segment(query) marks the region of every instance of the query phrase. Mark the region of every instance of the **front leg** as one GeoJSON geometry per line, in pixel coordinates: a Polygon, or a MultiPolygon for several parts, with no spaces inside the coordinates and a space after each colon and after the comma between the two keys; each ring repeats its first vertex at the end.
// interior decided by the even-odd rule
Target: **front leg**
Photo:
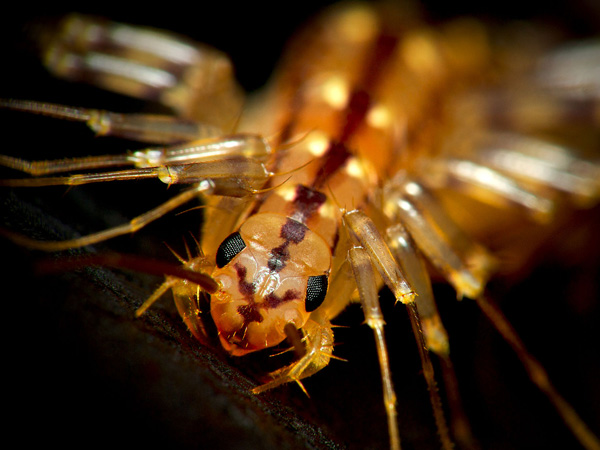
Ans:
{"type": "Polygon", "coordinates": [[[328,319],[316,310],[302,329],[304,337],[305,354],[297,361],[270,374],[274,379],[266,383],[253,389],[252,392],[257,394],[289,382],[295,382],[306,392],[300,380],[314,374],[329,364],[329,362],[332,357],[334,339],[333,335],[332,326],[328,319]]]}

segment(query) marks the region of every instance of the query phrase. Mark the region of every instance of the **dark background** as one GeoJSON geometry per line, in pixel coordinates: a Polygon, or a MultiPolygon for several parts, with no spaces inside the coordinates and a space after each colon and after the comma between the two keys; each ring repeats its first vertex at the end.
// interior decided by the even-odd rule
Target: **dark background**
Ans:
{"type": "MultiPolygon", "coordinates": [[[[133,319],[133,312],[161,279],[122,271],[93,269],[48,276],[34,275],[33,264],[48,255],[31,252],[1,240],[0,251],[6,262],[1,272],[3,314],[5,422],[6,439],[16,438],[24,444],[168,446],[172,448],[386,448],[387,436],[376,357],[371,332],[363,323],[359,308],[353,306],[336,322],[350,327],[336,329],[337,354],[350,362],[337,361],[304,383],[312,398],[308,398],[295,386],[286,386],[257,398],[247,392],[255,383],[246,376],[256,368],[251,361],[234,361],[199,345],[191,338],[167,298],[140,320],[133,319]]],[[[2,18],[0,49],[4,61],[0,75],[0,97],[30,99],[124,111],[138,111],[147,107],[141,102],[51,78],[40,65],[26,35],[32,24],[73,11],[96,14],[117,20],[169,29],[216,46],[230,54],[244,88],[252,91],[265,83],[284,45],[297,27],[321,8],[324,2],[304,2],[284,7],[170,2],[156,7],[130,9],[120,4],[92,3],[35,7],[23,4],[2,18]]],[[[600,412],[598,337],[598,258],[600,246],[595,232],[599,218],[598,208],[579,215],[555,240],[560,243],[581,235],[585,251],[540,253],[541,263],[534,271],[492,284],[492,291],[534,355],[544,364],[557,388],[599,434],[600,412]]],[[[483,448],[575,448],[576,444],[545,398],[532,386],[514,355],[470,301],[456,302],[452,289],[440,284],[435,290],[451,340],[451,347],[467,412],[483,448]]],[[[83,234],[121,223],[171,196],[159,182],[99,185],[69,190],[62,188],[1,190],[2,226],[42,239],[67,237],[75,231],[83,234]]],[[[405,448],[438,448],[429,402],[408,320],[401,307],[394,308],[384,291],[383,298],[394,381],[398,393],[400,430],[405,448]]],[[[85,126],[1,110],[2,152],[33,159],[124,151],[135,144],[114,139],[95,139],[85,126]]],[[[600,14],[592,2],[558,3],[539,5],[513,1],[473,6],[464,2],[427,2],[432,22],[468,12],[496,21],[533,18],[562,27],[567,33],[585,36],[598,29],[600,14]]],[[[190,213],[167,218],[136,234],[94,247],[99,251],[113,250],[175,261],[163,242],[181,250],[183,236],[199,232],[200,216],[190,213]]],[[[2,170],[2,178],[15,174],[2,170]]]]}

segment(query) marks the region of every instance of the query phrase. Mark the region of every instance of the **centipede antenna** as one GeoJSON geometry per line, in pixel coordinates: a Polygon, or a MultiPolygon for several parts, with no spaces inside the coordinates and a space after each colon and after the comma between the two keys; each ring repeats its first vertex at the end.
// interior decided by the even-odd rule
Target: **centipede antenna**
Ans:
{"type": "Polygon", "coordinates": [[[76,270],[81,268],[94,266],[109,267],[136,271],[159,276],[169,276],[190,281],[201,286],[203,290],[209,293],[214,293],[218,289],[218,285],[211,276],[187,268],[183,266],[149,258],[144,258],[126,254],[118,253],[106,253],[102,254],[96,254],[86,255],[58,260],[43,260],[36,265],[36,269],[37,273],[42,274],[55,273],[59,271],[76,270]]]}

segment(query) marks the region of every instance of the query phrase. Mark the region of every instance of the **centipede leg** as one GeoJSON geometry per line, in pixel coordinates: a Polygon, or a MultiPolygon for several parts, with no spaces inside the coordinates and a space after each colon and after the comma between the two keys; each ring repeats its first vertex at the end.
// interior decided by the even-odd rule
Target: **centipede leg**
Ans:
{"type": "Polygon", "coordinates": [[[97,136],[113,136],[141,142],[156,144],[173,144],[197,139],[215,137],[223,134],[222,130],[218,127],[208,124],[172,116],[152,114],[127,114],[101,110],[32,101],[14,100],[0,100],[0,108],[3,108],[43,115],[59,119],[81,122],[85,122],[97,136]]]}
{"type": "MultiPolygon", "coordinates": [[[[354,210],[344,214],[344,221],[352,232],[353,238],[364,250],[373,265],[377,270],[384,282],[394,293],[396,300],[405,304],[410,318],[420,355],[424,374],[429,390],[430,399],[439,436],[443,449],[453,449],[453,444],[444,414],[434,374],[434,370],[427,349],[421,323],[415,302],[415,293],[407,281],[404,273],[394,259],[390,250],[370,218],[358,210],[354,210]]],[[[378,350],[381,364],[387,364],[387,352],[384,352],[382,331],[377,331],[380,326],[377,320],[374,325],[378,342],[378,350]]],[[[369,284],[374,283],[362,275],[356,274],[359,293],[362,288],[359,284],[364,283],[369,284]]],[[[385,387],[389,369],[382,367],[382,377],[385,387]]],[[[369,314],[368,308],[379,308],[377,299],[375,295],[376,307],[372,306],[373,301],[369,301],[365,315],[369,314]]],[[[395,412],[388,404],[388,399],[386,399],[389,421],[395,412]]],[[[361,294],[361,300],[368,295],[361,294]]],[[[390,392],[386,392],[386,396],[391,396],[390,392]]],[[[361,266],[366,267],[366,263],[361,263],[361,266]]],[[[353,267],[359,264],[353,262],[353,267]]]]}
{"type": "Polygon", "coordinates": [[[500,310],[487,295],[482,295],[476,299],[481,309],[496,329],[516,353],[526,370],[531,381],[545,394],[561,417],[584,448],[591,450],[600,450],[600,442],[570,404],[560,395],[551,382],[545,369],[529,352],[512,326],[500,310]]]}
{"type": "Polygon", "coordinates": [[[484,250],[456,230],[451,239],[440,231],[439,224],[443,220],[445,230],[456,228],[451,226],[448,218],[444,218],[442,212],[433,206],[433,201],[418,184],[410,181],[393,186],[388,192],[388,199],[396,198],[388,204],[390,216],[402,219],[421,250],[455,288],[460,296],[464,295],[477,300],[479,306],[495,327],[518,355],[535,385],[547,396],[570,429],[585,448],[598,450],[600,443],[579,417],[572,407],[562,398],[551,384],[545,371],[538,361],[529,354],[521,340],[497,307],[487,300],[484,293],[486,281],[493,263],[484,250]],[[427,201],[429,217],[423,214],[422,203],[427,201]]]}
{"type": "Polygon", "coordinates": [[[388,422],[388,429],[390,440],[390,449],[395,450],[400,450],[401,445],[397,422],[396,397],[391,378],[388,353],[383,330],[384,324],[383,316],[380,308],[375,280],[375,274],[367,252],[361,247],[354,247],[349,250],[349,256],[355,276],[366,322],[372,329],[375,336],[383,386],[384,401],[388,422]]]}
{"type": "Polygon", "coordinates": [[[12,232],[2,231],[3,234],[14,242],[27,247],[34,249],[46,251],[58,251],[81,247],[101,242],[111,238],[134,232],[145,226],[149,223],[161,217],[170,211],[195,198],[199,195],[199,188],[195,188],[184,191],[161,205],[133,219],[128,223],[92,234],[69,240],[61,241],[37,241],[12,232]]]}
{"type": "MultiPolygon", "coordinates": [[[[416,315],[411,313],[411,321],[415,335],[419,341],[419,322],[426,349],[436,354],[440,361],[450,414],[452,434],[463,449],[478,449],[478,443],[472,433],[470,424],[462,404],[457,379],[450,356],[450,350],[447,332],[441,320],[434,298],[429,275],[425,262],[409,233],[400,222],[386,229],[386,239],[396,260],[400,264],[410,283],[419,295],[414,299],[420,321],[415,320],[416,315]]],[[[423,359],[429,355],[421,355],[423,359]]]]}
{"type": "Polygon", "coordinates": [[[198,44],[178,35],[142,27],[123,24],[81,15],[70,15],[40,43],[45,64],[50,72],[61,78],[88,83],[130,96],[159,102],[171,108],[181,117],[207,122],[225,130],[231,130],[239,118],[243,97],[240,89],[234,79],[230,61],[226,55],[208,46],[198,44]]]}

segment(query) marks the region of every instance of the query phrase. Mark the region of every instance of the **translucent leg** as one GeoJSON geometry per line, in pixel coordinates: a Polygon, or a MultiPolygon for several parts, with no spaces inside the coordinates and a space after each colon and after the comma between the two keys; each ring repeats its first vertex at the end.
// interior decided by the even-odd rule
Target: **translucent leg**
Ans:
{"type": "Polygon", "coordinates": [[[478,447],[476,440],[472,433],[468,418],[463,408],[456,376],[450,356],[450,351],[447,333],[440,318],[435,301],[427,268],[422,257],[409,233],[399,222],[386,230],[386,239],[396,260],[400,264],[410,283],[418,294],[415,300],[416,307],[421,324],[426,347],[440,358],[443,378],[446,389],[446,393],[451,415],[451,425],[454,438],[463,449],[473,449],[478,447]]]}
{"type": "Polygon", "coordinates": [[[241,90],[234,81],[230,60],[219,51],[196,43],[174,34],[74,14],[64,19],[58,28],[48,30],[43,46],[45,66],[58,77],[76,81],[87,82],[112,91],[135,97],[159,102],[174,109],[180,116],[212,124],[227,131],[232,130],[240,114],[242,102],[241,90]]]}
{"type": "Polygon", "coordinates": [[[489,297],[483,295],[477,299],[477,303],[493,325],[515,352],[521,361],[533,383],[545,394],[571,431],[586,450],[600,450],[600,441],[583,421],[572,406],[556,391],[543,367],[529,352],[509,322],[500,310],[489,297]]]}
{"type": "Polygon", "coordinates": [[[390,182],[384,189],[384,210],[389,218],[394,221],[404,223],[418,247],[431,262],[448,280],[456,290],[459,298],[465,296],[476,299],[483,291],[486,283],[495,265],[495,260],[488,252],[463,233],[451,220],[430,194],[419,184],[407,178],[399,178],[390,182]]]}
{"type": "Polygon", "coordinates": [[[383,386],[384,401],[388,422],[388,429],[390,440],[390,449],[399,450],[401,446],[397,422],[396,397],[391,378],[388,355],[383,328],[384,324],[383,316],[380,308],[374,271],[368,253],[361,247],[352,247],[349,252],[349,256],[356,280],[366,322],[374,332],[383,386]]]}
{"type": "Polygon", "coordinates": [[[9,231],[2,230],[2,234],[16,243],[33,249],[47,251],[58,251],[81,247],[98,243],[115,237],[134,232],[176,208],[196,197],[200,194],[201,189],[195,188],[183,192],[157,207],[133,219],[129,222],[125,224],[75,239],[62,241],[37,241],[9,231]]]}
{"type": "MultiPolygon", "coordinates": [[[[261,162],[266,161],[273,151],[267,140],[260,136],[252,134],[242,134],[225,136],[215,135],[211,132],[205,138],[200,130],[198,134],[194,134],[189,137],[194,141],[162,148],[151,148],[139,150],[123,155],[106,155],[54,160],[29,161],[0,154],[0,165],[38,176],[64,172],[105,168],[131,165],[139,168],[154,167],[171,164],[192,164],[237,157],[251,158],[261,162]]],[[[76,108],[58,107],[66,109],[78,116],[84,114],[82,110],[76,108]]],[[[147,119],[139,119],[144,123],[144,127],[152,127],[153,123],[147,119]]],[[[166,137],[162,135],[152,142],[161,142],[160,137],[166,137]]],[[[36,106],[52,106],[56,105],[36,104],[36,106]]]]}
{"type": "Polygon", "coordinates": [[[600,78],[598,74],[598,62],[600,58],[600,42],[598,38],[568,44],[546,53],[541,57],[534,60],[532,66],[520,77],[518,82],[493,91],[487,90],[464,97],[455,112],[456,117],[473,119],[478,125],[469,128],[468,139],[474,129],[505,129],[516,130],[527,134],[533,132],[537,134],[542,131],[551,135],[561,130],[576,129],[596,129],[600,123],[598,111],[600,104],[600,78]]]}
{"type": "Polygon", "coordinates": [[[595,39],[564,45],[548,53],[538,62],[532,78],[537,85],[563,98],[600,99],[600,81],[598,77],[598,62],[600,58],[600,39],[595,39]]]}
{"type": "MultiPolygon", "coordinates": [[[[428,217],[423,214],[423,210],[417,206],[425,193],[417,183],[406,180],[392,188],[388,186],[388,200],[394,199],[393,203],[387,204],[387,211],[393,217],[399,217],[407,227],[420,249],[440,271],[455,288],[459,294],[463,293],[477,301],[482,310],[518,355],[532,380],[543,393],[547,395],[567,425],[584,446],[589,449],[600,449],[600,443],[581,420],[574,410],[556,391],[550,382],[544,369],[528,352],[515,332],[501,313],[484,295],[485,284],[493,263],[485,257],[486,253],[464,235],[454,233],[454,240],[449,240],[447,235],[441,232],[440,221],[447,221],[441,215],[441,210],[428,217]],[[470,261],[480,261],[474,267],[470,261]]],[[[428,214],[437,209],[427,208],[428,214]]],[[[426,202],[432,202],[430,197],[426,202]]]]}
{"type": "Polygon", "coordinates": [[[470,196],[490,204],[508,207],[514,206],[525,210],[536,220],[543,223],[549,222],[552,218],[554,207],[552,200],[525,188],[513,179],[487,166],[476,163],[470,160],[454,158],[438,158],[425,163],[422,169],[423,179],[430,187],[437,188],[452,186],[470,196]]]}
{"type": "Polygon", "coordinates": [[[581,157],[573,150],[558,144],[513,133],[502,133],[498,132],[485,134],[475,141],[472,150],[469,154],[470,158],[501,172],[513,178],[527,183],[540,191],[551,189],[569,194],[576,203],[582,206],[593,205],[600,197],[600,161],[592,159],[585,159],[581,157]]]}
{"type": "Polygon", "coordinates": [[[114,136],[129,139],[140,142],[159,144],[172,144],[204,138],[215,137],[223,134],[220,128],[214,126],[172,116],[148,114],[127,114],[91,109],[31,101],[15,100],[0,100],[0,108],[3,108],[40,114],[56,118],[84,122],[99,136],[114,136]]]}
{"type": "Polygon", "coordinates": [[[317,372],[327,365],[332,357],[333,347],[333,334],[331,324],[323,317],[315,312],[303,328],[305,348],[304,355],[297,361],[270,374],[273,378],[273,380],[253,389],[252,392],[257,394],[289,382],[295,382],[306,392],[300,380],[317,372]]]}
{"type": "MultiPolygon", "coordinates": [[[[433,367],[427,349],[417,309],[414,301],[415,295],[405,276],[394,259],[388,247],[372,221],[362,211],[354,210],[344,214],[343,218],[357,244],[363,249],[356,257],[364,258],[360,254],[365,253],[385,283],[395,295],[397,301],[404,303],[407,308],[417,343],[425,377],[428,386],[431,403],[438,431],[443,448],[450,450],[453,446],[444,414],[435,379],[433,367]]],[[[374,326],[380,359],[380,364],[388,366],[382,369],[382,379],[385,387],[389,370],[382,332],[378,331],[379,326],[376,312],[374,326]]],[[[365,269],[365,275],[356,273],[357,283],[364,283],[368,286],[375,282],[366,264],[361,261],[359,266],[365,269]]],[[[379,309],[377,297],[372,300],[363,300],[364,295],[369,297],[373,295],[368,291],[362,293],[362,288],[359,284],[359,292],[361,292],[361,301],[369,308],[379,309]]],[[[395,412],[388,404],[386,398],[386,406],[390,423],[395,412]]],[[[353,268],[359,265],[358,261],[352,263],[353,268]]],[[[385,393],[390,398],[393,391],[385,393]]],[[[364,311],[368,319],[370,312],[364,311]]],[[[392,389],[390,385],[386,390],[392,389]]]]}

